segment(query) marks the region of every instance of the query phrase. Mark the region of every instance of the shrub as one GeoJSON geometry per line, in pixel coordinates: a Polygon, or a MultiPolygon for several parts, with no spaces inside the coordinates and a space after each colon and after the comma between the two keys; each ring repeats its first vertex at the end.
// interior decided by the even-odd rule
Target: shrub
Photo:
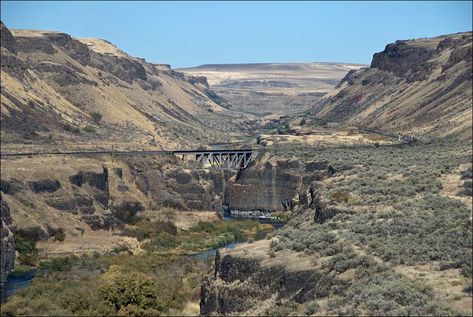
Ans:
{"type": "Polygon", "coordinates": [[[134,227],[130,228],[128,227],[123,230],[121,234],[126,236],[135,237],[139,241],[143,241],[143,240],[155,237],[162,232],[166,232],[172,235],[177,235],[177,228],[173,222],[167,221],[162,221],[152,222],[148,220],[139,220],[134,227]]]}
{"type": "Polygon", "coordinates": [[[170,207],[168,208],[178,209],[178,210],[183,208],[183,204],[178,199],[172,198],[168,198],[164,200],[162,204],[165,207],[170,207]]]}
{"type": "Polygon", "coordinates": [[[24,265],[17,265],[14,267],[14,271],[10,274],[13,276],[21,276],[31,272],[35,270],[36,269],[32,266],[24,265]]]}
{"type": "Polygon", "coordinates": [[[33,266],[36,264],[38,251],[37,251],[35,242],[27,239],[21,235],[15,233],[14,238],[15,244],[15,248],[19,254],[19,263],[29,266],[33,266]]]}
{"type": "Polygon", "coordinates": [[[35,248],[35,244],[33,241],[29,241],[19,235],[15,235],[14,237],[15,243],[15,247],[17,251],[21,254],[26,254],[31,253],[33,252],[35,248]]]}
{"type": "Polygon", "coordinates": [[[166,232],[161,232],[160,234],[153,238],[149,241],[145,243],[144,243],[143,247],[146,251],[151,252],[166,250],[174,248],[176,248],[179,244],[178,240],[172,235],[166,232]]]}
{"type": "Polygon", "coordinates": [[[304,310],[304,314],[307,315],[312,315],[319,310],[320,306],[319,305],[316,301],[312,301],[307,304],[306,305],[304,310]]]}
{"type": "Polygon", "coordinates": [[[91,133],[96,133],[96,128],[90,125],[87,126],[82,129],[86,132],[91,133]]]}
{"type": "Polygon", "coordinates": [[[76,258],[72,256],[65,256],[67,257],[62,257],[54,258],[47,262],[43,262],[42,264],[42,268],[44,268],[55,271],[70,271],[73,265],[73,263],[76,258]]]}
{"type": "Polygon", "coordinates": [[[65,123],[63,127],[65,128],[63,129],[69,132],[71,132],[75,134],[80,134],[80,129],[71,125],[67,123],[65,123]]]}
{"type": "Polygon", "coordinates": [[[266,314],[264,315],[271,316],[288,316],[295,311],[297,307],[296,303],[292,302],[287,302],[283,303],[276,303],[276,305],[267,310],[266,314]]]}
{"type": "Polygon", "coordinates": [[[63,228],[59,228],[55,230],[54,230],[53,234],[54,238],[54,241],[64,241],[66,236],[64,231],[63,228]]]}
{"type": "Polygon", "coordinates": [[[191,231],[200,232],[204,232],[211,233],[217,231],[217,227],[214,223],[208,222],[199,221],[195,226],[190,229],[191,231]]]}
{"type": "Polygon", "coordinates": [[[331,198],[337,202],[340,203],[348,203],[349,199],[350,201],[351,196],[349,193],[341,191],[336,191],[331,194],[331,198]]]}
{"type": "Polygon", "coordinates": [[[96,124],[99,124],[102,118],[102,114],[98,112],[91,112],[90,114],[93,120],[96,124]]]}

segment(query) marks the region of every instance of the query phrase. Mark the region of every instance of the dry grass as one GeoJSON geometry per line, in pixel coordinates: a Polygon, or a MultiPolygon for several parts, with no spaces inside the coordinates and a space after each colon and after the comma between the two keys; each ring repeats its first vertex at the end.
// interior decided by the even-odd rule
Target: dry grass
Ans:
{"type": "Polygon", "coordinates": [[[134,238],[121,236],[112,231],[102,230],[93,231],[89,229],[80,235],[70,236],[72,235],[66,236],[65,240],[61,242],[56,241],[52,238],[46,241],[38,241],[37,246],[40,257],[62,256],[74,254],[89,254],[94,252],[105,253],[109,252],[116,248],[125,248],[132,251],[135,254],[141,252],[140,243],[134,238]]]}
{"type": "Polygon", "coordinates": [[[412,280],[420,282],[432,287],[438,297],[444,300],[445,304],[451,305],[455,309],[467,316],[471,316],[473,313],[473,306],[472,297],[461,291],[466,284],[471,283],[471,279],[463,276],[460,273],[460,269],[452,269],[441,271],[438,270],[436,263],[430,263],[425,265],[407,266],[396,266],[394,270],[400,273],[412,280]]]}
{"type": "Polygon", "coordinates": [[[169,220],[173,221],[177,228],[181,230],[187,230],[192,227],[198,224],[199,221],[206,222],[211,222],[218,221],[219,219],[215,211],[180,211],[169,209],[157,210],[159,211],[151,210],[147,210],[141,213],[142,217],[148,218],[152,221],[164,221],[169,220]]]}
{"type": "Polygon", "coordinates": [[[304,146],[327,145],[355,145],[378,144],[392,144],[393,142],[384,138],[373,138],[372,135],[360,133],[354,133],[350,131],[338,130],[328,130],[322,134],[319,128],[319,130],[307,131],[305,135],[295,135],[291,134],[283,135],[278,135],[262,134],[262,143],[268,146],[278,145],[283,146],[289,144],[296,144],[304,146]]]}
{"type": "Polygon", "coordinates": [[[466,206],[472,210],[473,201],[471,196],[459,196],[458,194],[463,188],[463,181],[461,178],[461,172],[467,170],[469,166],[471,169],[471,164],[461,164],[458,168],[451,173],[446,174],[442,175],[441,179],[443,187],[441,193],[441,195],[459,200],[463,202],[466,206]]]}

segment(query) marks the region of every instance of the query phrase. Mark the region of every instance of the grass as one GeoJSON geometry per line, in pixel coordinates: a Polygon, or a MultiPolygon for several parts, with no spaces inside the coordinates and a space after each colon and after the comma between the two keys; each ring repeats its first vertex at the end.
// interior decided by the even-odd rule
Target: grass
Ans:
{"type": "Polygon", "coordinates": [[[16,265],[13,272],[11,273],[10,274],[10,275],[15,276],[21,276],[31,272],[35,270],[36,269],[34,266],[26,265],[16,265]]]}

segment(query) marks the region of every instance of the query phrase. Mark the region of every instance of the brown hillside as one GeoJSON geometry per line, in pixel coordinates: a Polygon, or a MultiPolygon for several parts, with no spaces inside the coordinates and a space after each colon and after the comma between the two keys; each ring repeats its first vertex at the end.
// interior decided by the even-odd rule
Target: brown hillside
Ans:
{"type": "Polygon", "coordinates": [[[51,147],[63,147],[70,145],[90,144],[102,147],[129,148],[178,148],[187,145],[205,144],[232,137],[232,126],[220,116],[228,112],[211,99],[216,97],[209,89],[205,79],[186,76],[171,69],[168,65],[147,63],[144,59],[131,57],[107,41],[95,39],[76,39],[64,33],[26,30],[8,30],[2,23],[1,62],[1,86],[2,146],[8,148],[22,146],[26,143],[51,147]]]}
{"type": "Polygon", "coordinates": [[[372,127],[395,132],[403,132],[434,137],[444,137],[451,136],[463,139],[472,139],[472,33],[468,32],[423,39],[399,41],[386,46],[385,50],[375,54],[370,67],[350,72],[340,83],[337,90],[325,96],[321,102],[310,111],[311,115],[325,120],[372,127]]]}

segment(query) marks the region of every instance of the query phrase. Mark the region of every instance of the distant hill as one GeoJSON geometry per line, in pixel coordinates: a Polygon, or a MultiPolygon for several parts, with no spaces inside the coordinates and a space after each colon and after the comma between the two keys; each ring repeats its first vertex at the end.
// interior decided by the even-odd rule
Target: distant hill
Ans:
{"type": "Polygon", "coordinates": [[[345,122],[351,124],[367,126],[395,132],[403,132],[438,137],[453,137],[472,140],[472,32],[466,32],[430,38],[397,41],[387,45],[384,51],[374,54],[370,68],[350,71],[338,85],[336,90],[323,97],[308,113],[308,119],[316,117],[328,121],[345,122]]]}
{"type": "Polygon", "coordinates": [[[220,96],[224,98],[233,109],[259,115],[286,114],[308,109],[324,94],[334,89],[337,83],[351,70],[356,70],[367,65],[340,63],[249,63],[245,64],[211,64],[203,65],[192,68],[180,68],[179,71],[192,76],[205,76],[211,88],[220,96]]]}
{"type": "Polygon", "coordinates": [[[209,90],[205,78],[196,78],[174,71],[169,65],[148,63],[143,59],[130,56],[109,42],[98,39],[77,39],[65,33],[27,30],[9,30],[2,22],[1,27],[1,85],[2,147],[18,144],[42,144],[50,146],[89,144],[105,147],[137,148],[141,147],[178,148],[188,145],[206,144],[226,138],[231,138],[232,134],[229,130],[236,122],[226,123],[218,113],[228,112],[217,103],[219,97],[209,90]]]}

